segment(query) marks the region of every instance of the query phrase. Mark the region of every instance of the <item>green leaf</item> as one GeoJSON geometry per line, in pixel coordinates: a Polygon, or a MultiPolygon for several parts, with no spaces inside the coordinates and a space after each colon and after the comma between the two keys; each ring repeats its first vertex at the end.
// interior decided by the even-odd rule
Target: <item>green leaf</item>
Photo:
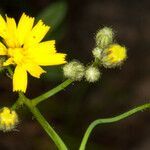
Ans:
{"type": "Polygon", "coordinates": [[[66,16],[67,9],[67,5],[66,2],[62,1],[60,2],[56,2],[50,5],[41,12],[37,17],[38,20],[41,19],[45,22],[44,23],[52,27],[52,31],[56,30],[63,21],[66,16]]]}

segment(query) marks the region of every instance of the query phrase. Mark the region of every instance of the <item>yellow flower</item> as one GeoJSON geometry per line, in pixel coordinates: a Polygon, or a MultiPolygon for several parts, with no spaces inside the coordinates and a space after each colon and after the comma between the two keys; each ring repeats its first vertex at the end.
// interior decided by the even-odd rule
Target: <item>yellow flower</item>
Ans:
{"type": "Polygon", "coordinates": [[[102,63],[105,67],[109,68],[114,67],[121,65],[121,64],[127,57],[127,51],[125,47],[121,46],[118,44],[113,44],[111,45],[106,49],[103,51],[102,63]]]}
{"type": "Polygon", "coordinates": [[[8,59],[2,65],[7,66],[13,64],[15,67],[16,65],[13,77],[13,91],[20,91],[25,92],[27,87],[27,72],[34,77],[39,78],[41,74],[45,72],[40,66],[46,66],[57,65],[66,63],[65,58],[66,54],[61,53],[57,53],[55,47],[55,41],[53,40],[42,42],[41,42],[44,37],[48,31],[50,27],[45,25],[44,24],[41,20],[34,26],[34,18],[30,17],[23,13],[19,21],[18,25],[16,25],[14,18],[10,18],[6,16],[6,21],[4,20],[2,16],[0,16],[0,35],[2,38],[4,42],[2,44],[0,41],[0,55],[6,55],[8,59]]]}
{"type": "Polygon", "coordinates": [[[10,110],[8,107],[4,107],[4,109],[3,107],[0,113],[0,130],[7,131],[9,131],[15,128],[18,123],[18,116],[15,111],[10,110]]]}

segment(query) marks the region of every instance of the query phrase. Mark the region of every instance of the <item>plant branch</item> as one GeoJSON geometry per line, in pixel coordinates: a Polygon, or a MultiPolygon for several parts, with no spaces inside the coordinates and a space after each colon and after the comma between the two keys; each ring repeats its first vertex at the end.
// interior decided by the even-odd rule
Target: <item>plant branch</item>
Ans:
{"type": "Polygon", "coordinates": [[[56,145],[59,150],[67,150],[67,148],[63,141],[62,140],[59,136],[50,125],[43,116],[38,109],[38,108],[35,107],[32,103],[32,101],[25,97],[26,96],[22,93],[19,93],[20,97],[25,105],[27,106],[36,119],[42,127],[51,138],[56,145]]]}
{"type": "Polygon", "coordinates": [[[33,99],[32,100],[32,104],[35,106],[41,102],[45,100],[59,92],[69,85],[74,81],[72,80],[68,79],[56,87],[39,96],[33,99]]]}
{"type": "Polygon", "coordinates": [[[91,123],[87,129],[83,137],[79,150],[85,150],[86,145],[89,137],[94,128],[98,125],[111,123],[119,121],[132,115],[140,111],[142,111],[148,108],[150,108],[150,103],[148,103],[137,107],[122,114],[111,118],[98,119],[91,123]]]}
{"type": "MultiPolygon", "coordinates": [[[[33,100],[28,99],[22,92],[18,92],[19,96],[18,100],[13,104],[12,109],[14,109],[14,110],[21,106],[21,105],[25,104],[29,109],[39,123],[46,132],[51,138],[56,145],[59,150],[67,150],[67,148],[63,141],[62,140],[52,127],[50,125],[47,121],[43,116],[35,105],[51,96],[62,90],[67,86],[73,82],[74,81],[67,79],[69,80],[67,80],[55,88],[38,97],[33,100]]],[[[7,68],[10,75],[13,76],[13,72],[9,66],[7,68]]]]}

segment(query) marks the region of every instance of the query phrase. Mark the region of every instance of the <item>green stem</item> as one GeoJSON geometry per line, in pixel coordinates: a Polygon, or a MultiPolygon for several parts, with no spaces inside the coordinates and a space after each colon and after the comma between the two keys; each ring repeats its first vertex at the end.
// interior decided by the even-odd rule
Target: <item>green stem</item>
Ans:
{"type": "Polygon", "coordinates": [[[100,65],[100,60],[96,58],[95,59],[92,65],[95,67],[101,66],[100,65]]]}
{"type": "Polygon", "coordinates": [[[17,101],[13,104],[11,108],[14,110],[18,109],[19,107],[23,105],[23,102],[21,98],[19,97],[17,101]]]}
{"type": "Polygon", "coordinates": [[[150,108],[150,103],[146,103],[148,104],[145,104],[141,106],[135,108],[129,111],[115,117],[110,118],[98,119],[91,123],[85,133],[82,140],[79,150],[85,150],[86,145],[89,137],[92,131],[97,125],[111,123],[119,121],[136,113],[145,109],[150,108]]]}
{"type": "MultiPolygon", "coordinates": [[[[41,101],[42,101],[51,96],[62,90],[67,86],[72,83],[72,80],[68,80],[70,79],[67,80],[55,88],[38,97],[34,100],[32,101],[27,98],[22,92],[19,92],[19,97],[17,101],[16,101],[12,107],[12,109],[16,109],[22,105],[25,104],[29,109],[32,113],[36,119],[42,127],[51,138],[54,142],[59,150],[67,150],[67,148],[63,141],[62,140],[59,136],[46,120],[35,105],[36,104],[37,104],[41,101]]],[[[11,76],[13,75],[13,72],[9,66],[7,69],[11,76]]]]}
{"type": "Polygon", "coordinates": [[[23,102],[29,109],[39,123],[46,132],[51,138],[54,142],[59,150],[67,150],[67,148],[63,141],[62,140],[59,136],[50,125],[43,116],[38,109],[38,108],[35,107],[32,103],[32,101],[25,97],[26,96],[22,93],[19,93],[20,97],[20,99],[18,100],[22,101],[23,101],[23,102]]]}
{"type": "Polygon", "coordinates": [[[33,99],[32,100],[32,104],[35,106],[39,103],[54,95],[60,91],[62,90],[73,82],[73,80],[68,79],[56,87],[39,96],[33,99]]]}

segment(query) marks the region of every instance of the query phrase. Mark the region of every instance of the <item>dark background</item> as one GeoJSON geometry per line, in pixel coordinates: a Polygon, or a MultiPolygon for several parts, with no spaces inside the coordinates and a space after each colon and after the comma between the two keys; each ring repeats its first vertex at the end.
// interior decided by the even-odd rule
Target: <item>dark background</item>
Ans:
{"type": "MultiPolygon", "coordinates": [[[[61,92],[41,104],[39,107],[42,113],[61,136],[70,148],[70,150],[77,150],[83,135],[90,122],[98,118],[110,117],[126,111],[133,107],[149,102],[150,92],[149,93],[150,81],[150,7],[150,1],[146,0],[72,0],[68,1],[35,0],[0,0],[0,8],[1,14],[8,14],[8,16],[15,17],[17,21],[24,11],[29,15],[41,18],[41,12],[51,5],[57,6],[60,2],[63,7],[56,7],[53,15],[46,20],[47,24],[52,24],[53,29],[51,34],[46,37],[57,40],[57,48],[59,52],[64,52],[68,54],[68,60],[77,59],[86,64],[93,60],[91,52],[95,45],[94,37],[96,32],[100,27],[109,26],[113,28],[116,32],[116,37],[118,42],[126,46],[128,50],[128,58],[124,65],[120,68],[114,69],[101,69],[102,75],[100,82],[93,84],[89,84],[85,82],[76,82],[61,92]],[[62,19],[56,19],[59,14],[62,19]]],[[[97,127],[88,141],[87,150],[150,150],[150,115],[148,110],[131,117],[117,123],[97,127]]],[[[7,133],[0,132],[0,150],[55,150],[56,148],[53,143],[25,107],[23,111],[19,110],[20,119],[20,123],[17,128],[19,132],[16,131],[7,133]]],[[[47,68],[48,74],[42,76],[41,80],[30,77],[26,96],[32,98],[57,85],[63,81],[62,72],[61,67],[51,67],[47,68]]],[[[17,96],[12,90],[11,80],[3,73],[0,82],[0,95],[1,107],[6,106],[11,106],[15,101],[17,96]]]]}

